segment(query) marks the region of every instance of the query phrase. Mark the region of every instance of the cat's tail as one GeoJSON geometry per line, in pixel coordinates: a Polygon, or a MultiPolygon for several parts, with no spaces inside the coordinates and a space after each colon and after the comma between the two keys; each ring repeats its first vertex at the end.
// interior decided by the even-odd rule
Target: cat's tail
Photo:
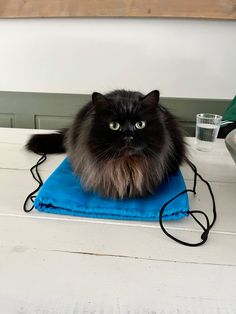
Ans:
{"type": "Polygon", "coordinates": [[[36,134],[31,136],[29,140],[26,144],[26,149],[35,153],[40,154],[56,154],[65,153],[65,148],[64,144],[65,140],[65,136],[67,129],[63,129],[65,130],[58,131],[57,133],[45,134],[36,134]]]}

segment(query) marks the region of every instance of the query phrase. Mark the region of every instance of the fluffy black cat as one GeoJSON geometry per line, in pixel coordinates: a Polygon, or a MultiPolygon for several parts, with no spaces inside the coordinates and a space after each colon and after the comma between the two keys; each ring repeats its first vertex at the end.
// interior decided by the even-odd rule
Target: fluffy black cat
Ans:
{"type": "Polygon", "coordinates": [[[79,112],[75,118],[73,124],[67,129],[54,134],[33,135],[27,144],[27,149],[36,153],[61,153],[66,152],[71,162],[75,174],[78,174],[85,189],[95,191],[106,197],[119,198],[118,199],[144,196],[153,192],[156,187],[171,173],[175,172],[186,158],[186,148],[180,127],[176,119],[169,111],[159,104],[159,91],[155,90],[145,96],[141,93],[123,90],[116,90],[107,94],[93,93],[91,102],[87,103],[79,112]]]}

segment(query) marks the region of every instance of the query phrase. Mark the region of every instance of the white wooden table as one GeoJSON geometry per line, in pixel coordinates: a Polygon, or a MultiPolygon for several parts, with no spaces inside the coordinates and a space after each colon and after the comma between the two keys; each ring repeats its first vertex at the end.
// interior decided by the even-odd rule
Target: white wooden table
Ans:
{"type": "MultiPolygon", "coordinates": [[[[193,139],[188,139],[191,157],[198,167],[200,173],[211,183],[216,200],[218,218],[206,244],[200,247],[192,248],[180,245],[163,235],[158,223],[119,221],[69,217],[39,213],[35,210],[28,214],[24,213],[22,208],[25,197],[36,185],[28,170],[39,157],[25,151],[24,146],[29,134],[43,131],[16,129],[7,129],[1,128],[0,133],[0,313],[6,314],[61,313],[176,313],[236,313],[236,167],[226,149],[223,140],[218,140],[213,152],[205,153],[193,150],[193,139]]],[[[170,231],[185,241],[198,241],[202,231],[190,217],[176,222],[167,223],[170,231]]],[[[199,182],[197,198],[191,200],[192,208],[205,209],[208,215],[212,218],[212,204],[206,187],[199,182]]],[[[40,167],[42,176],[44,180],[65,156],[50,156],[45,164],[40,167]]],[[[183,171],[188,187],[192,185],[193,174],[184,166],[183,171]]]]}

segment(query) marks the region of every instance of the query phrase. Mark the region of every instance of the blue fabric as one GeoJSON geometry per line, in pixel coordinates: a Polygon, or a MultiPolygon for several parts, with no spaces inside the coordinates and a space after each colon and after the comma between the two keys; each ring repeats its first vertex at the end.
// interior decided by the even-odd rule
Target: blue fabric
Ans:
{"type": "MultiPolygon", "coordinates": [[[[163,204],[167,202],[171,198],[186,188],[181,172],[179,171],[169,177],[168,180],[155,190],[155,194],[144,198],[138,198],[122,200],[117,200],[104,198],[93,192],[85,192],[80,183],[79,177],[74,175],[69,160],[66,158],[47,180],[41,188],[35,200],[34,205],[38,211],[57,214],[78,216],[98,218],[102,218],[132,220],[146,220],[148,221],[159,220],[159,212],[163,204]]],[[[183,194],[172,202],[166,207],[163,219],[168,220],[174,220],[179,219],[188,215],[189,205],[187,194],[183,194]]]]}

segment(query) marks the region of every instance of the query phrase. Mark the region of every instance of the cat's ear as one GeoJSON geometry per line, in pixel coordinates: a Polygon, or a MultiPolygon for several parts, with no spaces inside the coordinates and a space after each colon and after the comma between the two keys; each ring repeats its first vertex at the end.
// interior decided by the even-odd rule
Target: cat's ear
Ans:
{"type": "Polygon", "coordinates": [[[98,106],[106,105],[108,104],[108,100],[107,99],[103,94],[96,92],[95,91],[92,95],[92,100],[93,104],[94,104],[98,106]]]}
{"type": "Polygon", "coordinates": [[[160,94],[158,90],[154,90],[152,91],[142,98],[142,102],[145,104],[150,105],[158,105],[159,101],[159,94],[160,94]]]}

